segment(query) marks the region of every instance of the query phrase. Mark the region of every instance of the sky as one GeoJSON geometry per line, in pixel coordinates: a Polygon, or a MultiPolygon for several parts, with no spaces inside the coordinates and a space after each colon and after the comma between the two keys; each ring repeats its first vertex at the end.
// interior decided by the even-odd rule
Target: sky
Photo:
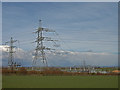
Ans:
{"type": "MultiPolygon", "coordinates": [[[[108,53],[114,55],[118,54],[118,3],[116,2],[64,2],[41,2],[37,3],[29,2],[13,3],[3,2],[2,7],[2,25],[3,29],[2,32],[3,44],[7,41],[9,41],[11,36],[12,37],[20,42],[20,48],[21,48],[26,51],[31,51],[35,49],[35,43],[31,43],[35,41],[36,35],[33,33],[38,26],[39,25],[38,20],[42,18],[42,26],[45,27],[55,30],[59,35],[59,36],[54,34],[54,35],[50,33],[51,34],[47,36],[55,36],[52,38],[57,39],[58,39],[62,49],[67,51],[76,52],[84,52],[91,51],[94,53],[108,53]]],[[[115,63],[117,60],[117,58],[115,58],[115,63]]]]}
{"type": "Polygon", "coordinates": [[[60,0],[62,1],[58,0],[0,0],[3,2],[119,2],[119,0],[60,0]]]}
{"type": "MultiPolygon", "coordinates": [[[[57,50],[56,52],[46,52],[46,56],[48,64],[48,66],[58,66],[56,67],[60,66],[61,68],[61,66],[65,67],[72,66],[83,66],[85,61],[86,65],[85,63],[86,67],[87,65],[94,66],[109,66],[109,67],[113,66],[117,66],[118,60],[117,62],[118,56],[116,54],[104,53],[87,52],[77,52],[57,50]]],[[[22,66],[32,66],[32,59],[34,55],[34,51],[28,52],[27,50],[27,52],[22,49],[17,49],[17,48],[15,49],[16,53],[14,55],[14,61],[20,64],[21,62],[22,66]]],[[[8,60],[8,51],[6,47],[7,46],[0,46],[0,51],[3,51],[2,56],[3,66],[7,66],[8,62],[9,58],[8,60]]],[[[40,60],[42,59],[38,59],[37,62],[36,66],[42,66],[44,65],[40,60]]],[[[1,59],[1,55],[0,57],[1,59]]]]}

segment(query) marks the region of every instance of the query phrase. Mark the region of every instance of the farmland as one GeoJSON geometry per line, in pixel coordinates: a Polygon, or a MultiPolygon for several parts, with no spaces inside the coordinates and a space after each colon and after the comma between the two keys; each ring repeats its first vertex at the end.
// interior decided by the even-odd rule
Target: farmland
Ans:
{"type": "Polygon", "coordinates": [[[117,88],[118,86],[118,76],[93,76],[95,75],[91,76],[86,76],[88,75],[84,76],[48,76],[32,75],[3,75],[2,79],[2,84],[3,88],[117,88]]]}

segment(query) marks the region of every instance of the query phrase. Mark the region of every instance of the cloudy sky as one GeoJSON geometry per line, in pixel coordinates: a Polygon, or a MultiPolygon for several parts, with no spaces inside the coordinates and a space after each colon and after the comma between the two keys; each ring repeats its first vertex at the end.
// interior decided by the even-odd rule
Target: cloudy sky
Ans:
{"type": "MultiPolygon", "coordinates": [[[[4,2],[2,5],[3,13],[2,11],[3,17],[3,23],[2,21],[3,27],[2,35],[3,39],[3,43],[9,40],[11,36],[16,39],[20,41],[20,48],[27,52],[32,51],[35,49],[35,43],[31,43],[35,40],[36,36],[34,33],[33,33],[38,26],[38,20],[42,18],[42,23],[43,27],[47,27],[56,31],[59,35],[51,34],[51,36],[53,35],[55,39],[60,39],[61,48],[66,51],[74,52],[74,53],[78,52],[80,55],[78,55],[79,57],[74,58],[76,61],[76,63],[80,61],[79,59],[82,54],[81,53],[92,53],[92,55],[91,60],[93,59],[97,62],[94,64],[102,64],[105,60],[105,65],[117,65],[118,42],[118,3],[116,2],[112,3],[108,2],[102,2],[104,3],[98,2],[89,2],[91,3],[85,2],[74,3],[72,2],[58,2],[60,3],[51,2],[41,3],[43,2],[35,3],[26,2],[22,3],[10,3],[4,2]],[[104,58],[102,57],[104,57],[103,53],[108,55],[104,58]],[[108,56],[113,56],[112,60],[108,56]],[[91,52],[85,52],[87,51],[93,51],[91,52]],[[98,57],[96,55],[97,53],[98,57]],[[108,63],[111,62],[111,64],[108,63]]],[[[65,62],[65,60],[69,61],[70,56],[68,54],[67,57],[62,58],[62,56],[59,61],[64,60],[61,62],[65,62]]],[[[75,61],[73,60],[69,62],[73,63],[75,61]]],[[[89,64],[91,63],[93,62],[89,60],[89,64]]]]}

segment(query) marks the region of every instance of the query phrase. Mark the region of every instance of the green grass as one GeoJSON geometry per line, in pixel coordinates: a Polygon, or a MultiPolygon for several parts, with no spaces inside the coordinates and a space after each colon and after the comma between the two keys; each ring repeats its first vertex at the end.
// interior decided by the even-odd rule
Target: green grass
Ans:
{"type": "Polygon", "coordinates": [[[116,76],[20,76],[13,75],[9,76],[3,76],[3,79],[2,84],[3,88],[117,88],[118,86],[118,77],[116,76]]]}

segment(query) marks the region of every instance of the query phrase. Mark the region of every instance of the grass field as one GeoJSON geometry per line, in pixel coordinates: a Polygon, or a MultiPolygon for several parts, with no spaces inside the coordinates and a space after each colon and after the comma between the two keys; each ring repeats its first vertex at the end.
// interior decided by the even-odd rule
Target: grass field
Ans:
{"type": "Polygon", "coordinates": [[[118,86],[118,77],[116,76],[20,76],[13,75],[9,76],[3,76],[3,79],[2,84],[3,88],[117,88],[118,86]]]}

